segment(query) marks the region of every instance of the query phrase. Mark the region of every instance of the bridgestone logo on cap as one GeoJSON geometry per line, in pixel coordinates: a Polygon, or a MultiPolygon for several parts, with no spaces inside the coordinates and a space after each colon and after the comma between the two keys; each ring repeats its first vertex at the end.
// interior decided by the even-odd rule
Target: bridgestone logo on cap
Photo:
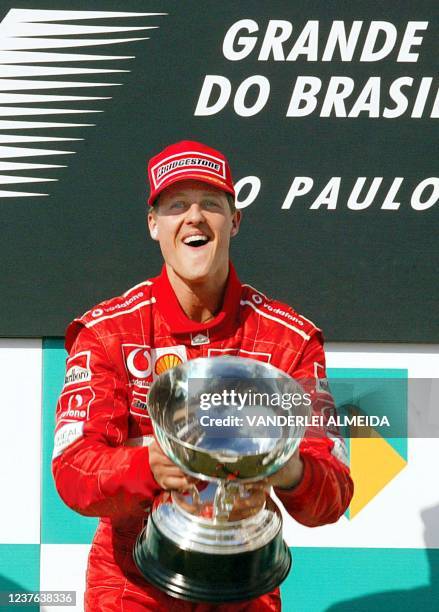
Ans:
{"type": "Polygon", "coordinates": [[[194,170],[199,174],[207,174],[215,177],[225,182],[226,178],[224,161],[214,156],[197,152],[186,152],[167,157],[152,168],[151,172],[155,190],[165,181],[172,176],[193,172],[194,170]]]}
{"type": "Polygon", "coordinates": [[[196,166],[198,169],[201,165],[203,167],[212,169],[219,173],[220,169],[220,165],[212,161],[198,158],[187,158],[178,161],[174,161],[164,165],[159,168],[157,172],[157,179],[159,179],[164,175],[171,171],[171,170],[185,166],[196,166]]]}

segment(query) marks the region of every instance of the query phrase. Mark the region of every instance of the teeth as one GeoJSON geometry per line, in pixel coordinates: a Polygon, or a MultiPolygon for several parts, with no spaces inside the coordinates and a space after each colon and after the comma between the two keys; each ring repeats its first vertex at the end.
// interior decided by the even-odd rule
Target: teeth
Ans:
{"type": "Polygon", "coordinates": [[[185,244],[190,244],[192,243],[201,241],[205,243],[209,240],[208,239],[206,236],[202,235],[192,235],[194,236],[187,237],[184,241],[185,244]]]}

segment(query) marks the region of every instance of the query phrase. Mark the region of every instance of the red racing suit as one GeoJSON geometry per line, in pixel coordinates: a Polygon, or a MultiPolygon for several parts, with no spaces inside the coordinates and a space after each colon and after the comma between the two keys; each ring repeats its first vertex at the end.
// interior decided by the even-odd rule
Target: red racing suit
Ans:
{"type": "MultiPolygon", "coordinates": [[[[235,355],[269,362],[297,379],[312,379],[318,396],[330,401],[325,384],[325,361],[320,330],[285,304],[272,300],[248,285],[241,285],[231,264],[222,309],[213,320],[203,324],[188,319],[182,310],[170,284],[164,267],[160,275],[137,285],[119,297],[104,302],[71,323],[66,334],[67,358],[65,384],[57,406],[53,472],[58,492],[67,505],[83,515],[101,517],[89,556],[85,605],[87,611],[98,612],[154,610],[165,612],[177,610],[205,612],[209,610],[246,611],[280,611],[280,598],[278,589],[253,601],[217,606],[190,603],[172,598],[155,588],[142,578],[132,559],[132,550],[136,537],[144,525],[154,499],[161,491],[149,467],[148,447],[153,431],[147,408],[147,393],[154,379],[165,370],[187,360],[209,356],[235,355]]],[[[316,526],[337,521],[349,504],[354,488],[342,456],[343,442],[340,438],[308,432],[299,447],[304,469],[302,481],[292,490],[276,489],[276,493],[292,517],[304,525],[316,526]]]]}

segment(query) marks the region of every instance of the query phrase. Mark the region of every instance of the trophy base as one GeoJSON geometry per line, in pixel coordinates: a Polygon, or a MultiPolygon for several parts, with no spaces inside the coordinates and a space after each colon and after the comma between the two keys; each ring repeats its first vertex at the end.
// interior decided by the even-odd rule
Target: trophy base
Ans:
{"type": "Polygon", "coordinates": [[[292,562],[291,554],[282,537],[281,528],[273,539],[261,547],[250,551],[231,553],[215,554],[185,549],[181,548],[158,529],[151,515],[147,526],[138,536],[133,552],[134,560],[141,574],[152,584],[173,597],[193,602],[222,603],[254,599],[273,590],[285,579],[290,570],[292,562]]]}

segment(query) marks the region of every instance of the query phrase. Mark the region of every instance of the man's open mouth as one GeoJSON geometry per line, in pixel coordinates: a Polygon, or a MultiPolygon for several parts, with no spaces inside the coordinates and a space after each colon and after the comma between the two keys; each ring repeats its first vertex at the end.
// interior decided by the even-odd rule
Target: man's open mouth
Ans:
{"type": "Polygon", "coordinates": [[[183,241],[184,244],[188,246],[195,247],[197,248],[203,246],[208,243],[210,239],[205,235],[194,235],[192,236],[186,237],[183,241]]]}

